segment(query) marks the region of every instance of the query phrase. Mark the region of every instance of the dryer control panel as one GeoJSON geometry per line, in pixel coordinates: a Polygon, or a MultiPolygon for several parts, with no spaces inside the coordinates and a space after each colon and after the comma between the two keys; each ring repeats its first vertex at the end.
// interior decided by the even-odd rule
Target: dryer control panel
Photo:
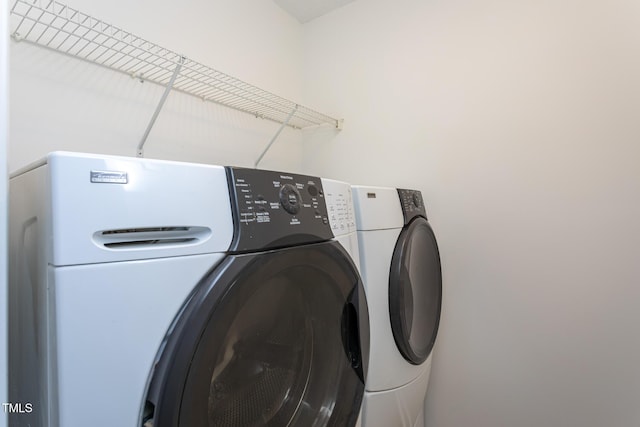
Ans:
{"type": "Polygon", "coordinates": [[[405,225],[409,223],[414,217],[419,216],[427,217],[423,199],[420,190],[401,189],[397,189],[403,213],[405,225]]]}
{"type": "Polygon", "coordinates": [[[322,181],[325,195],[329,218],[329,222],[334,236],[344,235],[356,231],[355,215],[353,201],[352,190],[350,184],[344,182],[323,178],[322,181]]]}
{"type": "Polygon", "coordinates": [[[234,220],[234,236],[230,251],[235,252],[282,247],[328,240],[334,237],[330,227],[324,191],[321,179],[317,177],[273,171],[228,167],[227,174],[231,197],[234,220]]]}

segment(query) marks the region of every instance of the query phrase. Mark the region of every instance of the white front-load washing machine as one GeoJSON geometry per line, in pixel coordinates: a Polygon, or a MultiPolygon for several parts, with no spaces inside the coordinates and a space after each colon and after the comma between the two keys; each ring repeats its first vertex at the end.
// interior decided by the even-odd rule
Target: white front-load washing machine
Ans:
{"type": "MultiPolygon", "coordinates": [[[[11,413],[11,426],[64,427],[147,427],[358,426],[368,358],[368,316],[366,300],[357,267],[346,248],[334,238],[342,228],[329,217],[329,210],[350,209],[342,197],[328,210],[322,179],[305,175],[155,160],[55,152],[42,161],[15,173],[10,180],[10,400],[31,410],[11,413]]],[[[340,183],[330,182],[331,194],[344,193],[340,183]]],[[[355,241],[354,231],[345,230],[343,241],[355,241]]]]}
{"type": "Polygon", "coordinates": [[[432,351],[438,330],[442,297],[442,280],[440,258],[436,238],[427,218],[421,191],[378,187],[354,186],[353,191],[360,252],[361,270],[368,302],[370,318],[370,357],[363,413],[363,427],[421,427],[424,403],[430,372],[432,351]]]}

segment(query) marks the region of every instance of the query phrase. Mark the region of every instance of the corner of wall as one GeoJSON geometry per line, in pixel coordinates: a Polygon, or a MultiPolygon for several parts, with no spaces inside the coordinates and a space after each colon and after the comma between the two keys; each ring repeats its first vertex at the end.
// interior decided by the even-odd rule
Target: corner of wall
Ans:
{"type": "MultiPolygon", "coordinates": [[[[7,362],[7,259],[7,165],[6,156],[8,132],[8,99],[6,95],[8,91],[8,34],[3,30],[0,34],[0,90],[5,96],[0,97],[0,200],[4,201],[0,205],[0,318],[2,318],[0,330],[0,402],[7,402],[7,384],[6,380],[8,375],[7,362]]],[[[0,28],[8,28],[8,0],[0,0],[0,28]]],[[[5,412],[0,410],[0,427],[7,427],[7,421],[5,412]]]]}

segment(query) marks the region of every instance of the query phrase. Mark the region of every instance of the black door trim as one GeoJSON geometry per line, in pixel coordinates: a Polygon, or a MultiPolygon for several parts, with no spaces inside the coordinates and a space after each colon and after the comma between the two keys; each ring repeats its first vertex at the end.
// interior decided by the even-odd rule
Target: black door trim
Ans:
{"type": "MultiPolygon", "coordinates": [[[[428,357],[434,346],[439,327],[442,297],[442,278],[439,252],[435,235],[426,218],[419,216],[411,220],[409,224],[402,229],[396,244],[393,254],[389,278],[389,300],[390,318],[393,335],[398,348],[405,359],[415,365],[422,364],[428,357]],[[411,342],[413,323],[413,310],[422,310],[429,304],[424,301],[414,301],[413,286],[435,286],[435,292],[437,300],[435,311],[427,314],[435,317],[434,324],[426,345],[421,348],[416,348],[411,342]],[[425,278],[425,280],[435,279],[435,283],[416,283],[412,284],[409,270],[406,265],[406,260],[410,255],[412,239],[419,229],[429,236],[431,241],[425,244],[433,251],[435,265],[432,278],[425,278]]],[[[427,262],[430,260],[414,259],[409,258],[410,262],[427,262]]]]}
{"type": "MultiPolygon", "coordinates": [[[[342,407],[343,412],[338,425],[336,417],[329,417],[327,426],[355,426],[363,396],[369,353],[369,327],[367,306],[363,286],[355,266],[343,247],[334,240],[320,243],[258,253],[229,255],[206,275],[195,288],[174,321],[159,352],[148,390],[145,411],[147,418],[153,418],[153,427],[182,427],[181,416],[183,400],[188,393],[187,386],[194,361],[208,327],[215,312],[224,305],[226,297],[232,293],[237,286],[255,275],[257,271],[273,272],[297,262],[301,265],[310,266],[332,277],[336,277],[334,285],[342,289],[344,306],[340,306],[337,327],[340,334],[338,338],[344,357],[350,367],[349,385],[343,393],[353,393],[336,401],[336,408],[342,407]],[[343,288],[348,280],[350,289],[343,288]]],[[[343,378],[327,378],[333,387],[343,378]]],[[[189,427],[203,427],[204,425],[189,425],[189,427]]]]}

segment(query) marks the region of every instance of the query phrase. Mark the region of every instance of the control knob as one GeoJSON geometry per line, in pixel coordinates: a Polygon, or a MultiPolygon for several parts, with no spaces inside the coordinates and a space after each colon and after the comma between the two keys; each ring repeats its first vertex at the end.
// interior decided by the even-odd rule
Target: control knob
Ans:
{"type": "Polygon", "coordinates": [[[419,193],[415,192],[414,192],[412,196],[412,200],[414,205],[419,208],[421,207],[421,201],[419,195],[419,193]]]}
{"type": "Polygon", "coordinates": [[[289,184],[285,184],[281,186],[279,194],[280,203],[284,210],[291,214],[296,214],[300,210],[301,196],[298,190],[294,185],[289,184]]]}

